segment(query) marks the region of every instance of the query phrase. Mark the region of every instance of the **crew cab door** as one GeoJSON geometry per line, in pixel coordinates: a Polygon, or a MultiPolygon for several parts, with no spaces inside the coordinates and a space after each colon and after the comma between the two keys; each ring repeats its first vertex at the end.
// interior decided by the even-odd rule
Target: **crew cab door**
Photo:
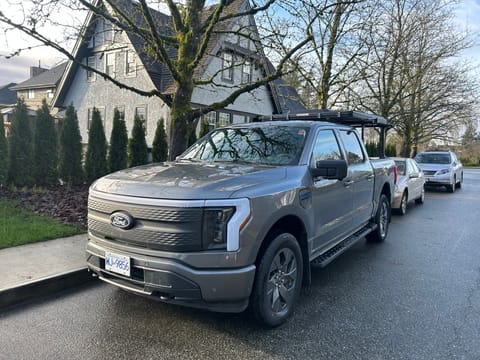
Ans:
{"type": "MultiPolygon", "coordinates": [[[[324,248],[335,242],[352,229],[353,191],[353,187],[346,185],[343,180],[332,180],[321,177],[314,177],[312,188],[312,199],[314,222],[314,239],[312,245],[312,252],[320,251],[324,248]]],[[[315,167],[318,161],[327,160],[339,160],[343,159],[338,140],[333,130],[320,130],[316,135],[311,158],[311,167],[315,167]]]]}
{"type": "Polygon", "coordinates": [[[352,224],[354,228],[360,227],[370,220],[373,210],[374,178],[374,170],[366,154],[356,131],[352,130],[339,130],[340,137],[343,144],[348,166],[348,173],[347,177],[343,182],[349,185],[353,201],[353,205],[352,224]]]}

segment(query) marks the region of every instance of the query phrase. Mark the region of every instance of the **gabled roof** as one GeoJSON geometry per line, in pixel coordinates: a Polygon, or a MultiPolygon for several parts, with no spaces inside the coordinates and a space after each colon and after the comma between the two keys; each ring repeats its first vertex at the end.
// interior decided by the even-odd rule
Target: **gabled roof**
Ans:
{"type": "Polygon", "coordinates": [[[31,78],[23,82],[11,87],[10,89],[16,91],[21,90],[43,88],[56,87],[60,80],[66,68],[67,62],[63,62],[49,70],[43,72],[38,75],[31,78]]]}
{"type": "MultiPolygon", "coordinates": [[[[146,70],[156,89],[165,94],[172,94],[175,88],[173,78],[165,65],[149,56],[146,51],[144,40],[134,33],[127,30],[126,34],[146,70]]],[[[269,84],[276,112],[300,111],[305,109],[295,89],[285,84],[280,78],[269,84]]],[[[73,53],[75,58],[80,60],[89,54],[87,37],[91,36],[96,17],[91,11],[85,20],[84,31],[77,41],[73,53]]],[[[200,76],[212,59],[223,46],[229,46],[220,42],[222,35],[213,31],[204,57],[196,70],[195,76],[200,76]]],[[[64,98],[79,66],[78,63],[70,61],[54,100],[54,106],[61,106],[64,98]]],[[[136,25],[140,27],[145,26],[145,20],[137,2],[130,0],[116,0],[115,5],[123,12],[129,14],[136,25]]],[[[169,15],[150,9],[158,30],[162,34],[172,34],[172,19],[169,15]]],[[[223,16],[230,14],[236,14],[246,10],[249,5],[247,0],[232,0],[223,12],[223,16]]],[[[230,27],[239,19],[234,17],[216,25],[215,30],[220,32],[230,27]]],[[[174,60],[177,56],[176,49],[170,47],[166,49],[170,58],[174,60]]],[[[203,21],[212,13],[216,4],[206,9],[203,21]]],[[[274,69],[272,65],[265,64],[265,70],[267,74],[274,69]]],[[[264,59],[263,50],[259,49],[260,57],[264,59]]]]}
{"type": "Polygon", "coordinates": [[[3,105],[8,105],[15,104],[17,100],[16,92],[9,89],[12,87],[16,85],[17,84],[12,82],[12,83],[7,84],[0,87],[0,106],[3,105]]]}
{"type": "MultiPolygon", "coordinates": [[[[297,92],[296,89],[289,85],[281,78],[278,78],[269,84],[272,94],[274,100],[279,114],[286,114],[292,112],[297,112],[307,110],[303,102],[297,92]]],[[[269,59],[266,60],[267,70],[269,73],[273,73],[276,69],[269,59]]]]}

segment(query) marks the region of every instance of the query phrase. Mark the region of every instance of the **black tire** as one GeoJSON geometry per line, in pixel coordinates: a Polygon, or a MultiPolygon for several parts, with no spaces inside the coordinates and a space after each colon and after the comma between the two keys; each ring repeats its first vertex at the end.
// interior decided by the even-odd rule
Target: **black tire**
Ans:
{"type": "Polygon", "coordinates": [[[456,185],[457,188],[460,189],[461,189],[463,181],[463,173],[462,173],[458,182],[456,185]]]}
{"type": "Polygon", "coordinates": [[[404,215],[405,215],[407,211],[408,199],[408,195],[406,191],[402,194],[402,197],[400,205],[400,206],[397,210],[398,214],[403,216],[404,215]]]}
{"type": "Polygon", "coordinates": [[[281,233],[275,237],[269,245],[259,263],[255,278],[255,282],[251,300],[251,306],[254,315],[258,321],[267,326],[272,327],[278,326],[285,322],[292,312],[300,293],[303,274],[303,262],[301,250],[296,238],[291,233],[281,233]]]}
{"type": "Polygon", "coordinates": [[[378,206],[377,211],[375,215],[374,221],[377,226],[375,230],[370,233],[366,236],[368,242],[377,242],[375,243],[383,242],[386,238],[388,234],[390,218],[391,212],[390,214],[391,207],[390,203],[386,195],[382,194],[380,197],[378,206]]]}
{"type": "Polygon", "coordinates": [[[454,193],[456,189],[456,180],[455,178],[453,184],[448,185],[446,186],[447,190],[447,192],[452,193],[454,193]]]}
{"type": "Polygon", "coordinates": [[[415,199],[415,202],[418,204],[423,204],[425,199],[425,188],[423,187],[421,192],[421,196],[419,198],[415,199]]]}

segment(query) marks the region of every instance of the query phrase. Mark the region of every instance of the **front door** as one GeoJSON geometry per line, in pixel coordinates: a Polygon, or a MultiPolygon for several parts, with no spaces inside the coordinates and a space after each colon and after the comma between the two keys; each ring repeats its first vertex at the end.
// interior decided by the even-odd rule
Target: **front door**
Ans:
{"type": "MultiPolygon", "coordinates": [[[[325,248],[329,247],[343,237],[344,234],[351,230],[353,199],[352,193],[353,187],[341,180],[330,180],[320,177],[313,179],[312,192],[312,198],[314,215],[315,221],[314,238],[312,246],[312,252],[322,251],[325,248]]],[[[321,130],[317,133],[310,166],[315,167],[316,162],[322,160],[339,160],[343,158],[339,145],[338,140],[333,130],[321,130]]]]}

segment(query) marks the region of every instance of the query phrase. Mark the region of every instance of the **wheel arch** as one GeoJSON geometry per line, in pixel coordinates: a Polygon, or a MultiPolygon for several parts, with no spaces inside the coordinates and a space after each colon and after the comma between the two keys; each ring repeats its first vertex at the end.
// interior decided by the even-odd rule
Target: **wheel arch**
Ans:
{"type": "Polygon", "coordinates": [[[271,226],[263,240],[256,257],[255,263],[257,267],[270,243],[273,241],[276,236],[284,232],[292,234],[297,240],[302,251],[303,269],[303,283],[307,285],[311,283],[311,276],[309,262],[309,251],[307,238],[308,238],[306,229],[304,224],[296,215],[288,215],[279,219],[271,226]]]}

